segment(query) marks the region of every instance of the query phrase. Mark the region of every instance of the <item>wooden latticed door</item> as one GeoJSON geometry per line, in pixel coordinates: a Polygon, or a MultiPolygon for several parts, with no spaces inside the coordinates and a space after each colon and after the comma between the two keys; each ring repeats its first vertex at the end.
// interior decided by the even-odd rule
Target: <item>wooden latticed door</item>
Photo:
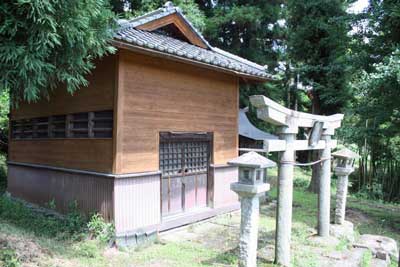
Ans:
{"type": "Polygon", "coordinates": [[[207,183],[210,160],[211,133],[160,133],[160,169],[162,173],[161,184],[161,210],[162,216],[173,215],[192,210],[196,208],[207,206],[207,183]]]}

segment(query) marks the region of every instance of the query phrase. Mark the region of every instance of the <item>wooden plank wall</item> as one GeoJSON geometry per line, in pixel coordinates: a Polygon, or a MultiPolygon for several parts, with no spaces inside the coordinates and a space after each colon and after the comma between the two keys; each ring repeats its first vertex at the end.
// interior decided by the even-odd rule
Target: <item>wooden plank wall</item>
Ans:
{"type": "Polygon", "coordinates": [[[116,158],[115,173],[125,173],[151,171],[159,170],[159,131],[205,131],[214,133],[214,147],[213,164],[222,164],[237,156],[238,138],[237,127],[238,115],[238,78],[226,74],[154,57],[132,53],[121,49],[119,54],[118,103],[118,123],[119,137],[116,141],[116,158]]]}
{"type": "MultiPolygon", "coordinates": [[[[105,139],[98,138],[94,139],[71,139],[63,138],[61,139],[23,140],[10,141],[9,148],[9,159],[12,161],[30,163],[42,164],[61,167],[104,172],[111,172],[113,163],[113,141],[111,138],[105,139]]],[[[83,88],[71,95],[66,91],[64,86],[61,86],[52,92],[49,99],[43,99],[35,103],[21,103],[18,108],[11,111],[11,119],[33,118],[42,116],[59,115],[71,113],[106,110],[112,110],[114,106],[114,94],[116,71],[116,56],[108,56],[96,62],[96,68],[88,78],[89,86],[83,88]]]]}

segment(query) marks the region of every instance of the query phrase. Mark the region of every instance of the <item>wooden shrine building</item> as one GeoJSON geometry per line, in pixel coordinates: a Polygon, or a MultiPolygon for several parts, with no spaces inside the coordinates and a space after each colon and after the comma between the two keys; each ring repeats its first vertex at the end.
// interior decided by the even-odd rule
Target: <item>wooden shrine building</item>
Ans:
{"type": "Polygon", "coordinates": [[[19,108],[11,111],[10,128],[8,190],[14,196],[41,205],[54,200],[57,210],[66,213],[70,203],[76,201],[80,210],[85,213],[100,212],[106,219],[115,223],[117,237],[122,238],[161,231],[239,208],[237,195],[230,190],[230,183],[238,179],[237,168],[226,165],[228,161],[238,156],[238,94],[240,82],[263,82],[269,79],[264,67],[211,46],[183,15],[179,9],[168,2],[164,7],[129,21],[121,21],[111,43],[119,49],[116,54],[107,56],[96,62],[96,67],[89,77],[89,86],[71,95],[61,86],[52,92],[48,99],[43,99],[35,103],[20,103],[19,108]]]}

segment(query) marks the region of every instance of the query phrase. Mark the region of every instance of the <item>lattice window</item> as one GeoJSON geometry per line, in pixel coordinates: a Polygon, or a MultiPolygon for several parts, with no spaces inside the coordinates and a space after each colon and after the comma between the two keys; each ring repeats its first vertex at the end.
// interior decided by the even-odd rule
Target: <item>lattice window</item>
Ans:
{"type": "Polygon", "coordinates": [[[22,139],[23,137],[23,120],[16,120],[11,122],[11,135],[13,139],[22,139]]]}
{"type": "Polygon", "coordinates": [[[85,138],[89,137],[89,113],[85,112],[86,113],[78,113],[72,114],[72,118],[70,121],[71,125],[69,129],[71,133],[70,137],[77,138],[85,138]]]}
{"type": "Polygon", "coordinates": [[[11,138],[15,140],[23,139],[46,138],[112,138],[113,130],[113,111],[111,110],[105,111],[86,112],[64,115],[60,115],[45,117],[40,117],[31,119],[13,120],[11,122],[11,138]]]}
{"type": "Polygon", "coordinates": [[[108,137],[112,137],[113,131],[113,112],[111,111],[101,111],[97,112],[93,112],[92,123],[92,131],[93,137],[102,137],[100,138],[108,137]]]}
{"type": "Polygon", "coordinates": [[[50,118],[51,124],[50,130],[51,128],[50,136],[54,138],[65,138],[66,136],[66,115],[60,115],[56,116],[53,116],[50,118]]]}
{"type": "Polygon", "coordinates": [[[35,118],[34,129],[34,138],[48,138],[49,136],[49,119],[50,118],[46,117],[35,118]]]}
{"type": "Polygon", "coordinates": [[[172,175],[177,175],[182,172],[183,167],[182,156],[182,144],[178,142],[164,142],[160,144],[160,165],[161,171],[162,169],[165,174],[172,175]]]}
{"type": "Polygon", "coordinates": [[[200,137],[194,138],[185,138],[179,139],[179,137],[169,139],[167,138],[162,138],[160,145],[160,168],[164,175],[170,175],[172,176],[177,175],[207,172],[210,160],[210,141],[207,139],[202,141],[200,137]]]}
{"type": "Polygon", "coordinates": [[[189,142],[185,143],[185,161],[184,159],[185,172],[190,173],[204,172],[208,170],[207,169],[209,161],[209,155],[208,151],[209,143],[205,141],[195,141],[193,142],[189,142]]]}

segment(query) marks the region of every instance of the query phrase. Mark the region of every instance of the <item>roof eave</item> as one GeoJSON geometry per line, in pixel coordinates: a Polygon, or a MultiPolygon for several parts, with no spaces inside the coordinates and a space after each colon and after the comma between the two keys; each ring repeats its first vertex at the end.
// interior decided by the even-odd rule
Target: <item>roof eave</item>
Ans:
{"type": "Polygon", "coordinates": [[[261,76],[256,76],[244,73],[231,70],[217,66],[193,60],[188,58],[184,58],[170,54],[155,50],[142,47],[113,39],[110,41],[112,45],[116,46],[117,48],[121,48],[140,53],[158,57],[164,58],[178,62],[181,62],[202,67],[229,74],[242,78],[246,82],[265,82],[273,80],[273,78],[268,76],[263,77],[261,76]]]}

